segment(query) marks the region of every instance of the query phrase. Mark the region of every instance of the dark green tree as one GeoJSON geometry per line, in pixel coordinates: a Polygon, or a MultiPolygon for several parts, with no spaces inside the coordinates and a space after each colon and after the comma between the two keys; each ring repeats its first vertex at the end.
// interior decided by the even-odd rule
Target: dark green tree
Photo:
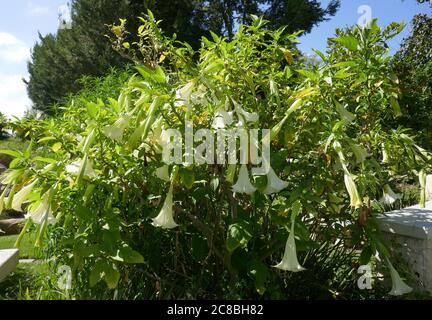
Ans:
{"type": "Polygon", "coordinates": [[[432,17],[425,15],[416,15],[412,22],[412,28],[410,36],[404,40],[399,51],[394,58],[395,69],[399,77],[403,95],[402,102],[406,112],[403,116],[400,121],[415,130],[419,135],[425,147],[432,147],[432,42],[432,38],[429,33],[432,29],[432,17]]]}

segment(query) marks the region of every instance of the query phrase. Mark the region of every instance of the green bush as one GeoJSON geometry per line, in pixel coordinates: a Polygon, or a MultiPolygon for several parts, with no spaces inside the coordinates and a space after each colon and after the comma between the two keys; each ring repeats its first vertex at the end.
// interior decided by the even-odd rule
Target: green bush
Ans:
{"type": "MultiPolygon", "coordinates": [[[[37,121],[28,132],[36,147],[47,151],[44,157],[33,157],[29,151],[15,153],[16,159],[2,179],[10,193],[4,206],[16,206],[26,199],[30,199],[29,219],[23,232],[34,222],[38,227],[37,245],[47,244],[49,255],[58,265],[70,265],[74,271],[73,296],[80,298],[168,299],[173,298],[331,298],[360,296],[355,280],[358,264],[368,264],[377,251],[395,275],[390,255],[382,243],[376,217],[382,210],[380,203],[392,204],[398,197],[392,190],[397,184],[419,176],[423,186],[424,173],[430,162],[430,153],[417,146],[405,129],[391,127],[390,122],[400,115],[398,85],[392,72],[385,43],[402,29],[396,23],[381,31],[374,22],[370,29],[353,28],[338,32],[338,36],[330,41],[328,54],[321,54],[324,64],[308,70],[293,59],[296,35],[286,35],[282,30],[270,31],[265,28],[265,21],[256,17],[252,25],[241,27],[231,42],[214,34],[211,40],[205,38],[198,52],[161,34],[154,19],[144,20],[141,31],[150,32],[157,46],[149,48],[142,44],[142,51],[155,53],[146,65],[136,66],[137,73],[124,83],[119,97],[90,95],[91,101],[66,105],[62,116],[37,121]],[[193,122],[194,131],[225,125],[225,129],[271,129],[270,133],[260,137],[257,141],[271,141],[271,169],[263,174],[250,175],[255,158],[249,146],[243,154],[246,164],[239,165],[183,163],[168,165],[162,161],[162,150],[169,145],[163,129],[176,128],[184,135],[187,122],[193,122]],[[221,114],[240,120],[231,124],[221,114]],[[18,186],[29,186],[17,193],[18,186]]],[[[395,281],[397,295],[409,291],[403,283],[395,281]]]]}

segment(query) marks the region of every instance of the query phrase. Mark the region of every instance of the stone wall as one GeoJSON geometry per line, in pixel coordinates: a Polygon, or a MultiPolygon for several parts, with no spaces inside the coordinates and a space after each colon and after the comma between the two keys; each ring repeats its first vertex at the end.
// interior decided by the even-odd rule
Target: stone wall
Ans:
{"type": "Polygon", "coordinates": [[[424,209],[420,208],[419,205],[398,210],[387,213],[379,218],[384,237],[388,240],[391,248],[399,253],[404,257],[415,277],[416,281],[416,288],[426,290],[432,292],[432,201],[429,201],[424,209]]]}

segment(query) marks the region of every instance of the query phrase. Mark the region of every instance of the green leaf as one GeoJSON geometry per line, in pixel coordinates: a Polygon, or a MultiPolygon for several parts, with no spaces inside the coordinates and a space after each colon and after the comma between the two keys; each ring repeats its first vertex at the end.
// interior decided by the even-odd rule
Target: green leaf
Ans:
{"type": "Polygon", "coordinates": [[[360,264],[362,265],[366,265],[370,262],[373,252],[372,247],[370,246],[366,246],[362,251],[362,252],[360,256],[360,264]]]}
{"type": "Polygon", "coordinates": [[[228,229],[228,233],[226,241],[226,245],[229,252],[233,252],[238,248],[242,248],[246,246],[249,241],[252,237],[249,223],[243,220],[237,223],[230,225],[228,229]]]}
{"type": "Polygon", "coordinates": [[[259,261],[255,260],[253,261],[252,261],[250,266],[249,273],[254,279],[255,281],[255,286],[256,290],[261,296],[265,293],[266,289],[266,288],[265,284],[267,280],[270,273],[266,265],[259,261]]]}
{"type": "Polygon", "coordinates": [[[107,264],[104,270],[104,280],[110,289],[114,289],[117,287],[119,279],[120,279],[120,274],[117,268],[112,264],[107,264]]]}
{"type": "Polygon", "coordinates": [[[297,70],[298,73],[314,81],[317,79],[317,74],[311,71],[305,70],[297,70]]]}
{"type": "Polygon", "coordinates": [[[195,181],[195,176],[194,171],[186,168],[182,168],[180,171],[180,179],[182,184],[189,190],[192,188],[195,181]]]}
{"type": "Polygon", "coordinates": [[[47,158],[38,156],[34,158],[33,157],[32,161],[35,162],[37,161],[47,163],[54,164],[52,163],[57,163],[57,160],[51,158],[47,158]]]}
{"type": "Polygon", "coordinates": [[[344,79],[349,77],[355,75],[355,73],[351,73],[347,72],[349,70],[347,69],[343,69],[338,71],[334,74],[334,76],[333,77],[337,79],[344,79]]]}
{"type": "Polygon", "coordinates": [[[97,115],[99,111],[99,105],[93,102],[87,102],[86,105],[87,111],[90,116],[90,117],[95,118],[97,115]]]}
{"type": "Polygon", "coordinates": [[[50,137],[46,137],[42,138],[37,142],[38,144],[48,141],[56,140],[56,138],[51,136],[50,137]]]}
{"type": "Polygon", "coordinates": [[[103,277],[104,275],[104,271],[106,268],[107,262],[104,260],[98,260],[93,266],[91,269],[91,272],[89,277],[90,287],[94,287],[103,277]]]}
{"type": "Polygon", "coordinates": [[[121,248],[117,251],[117,255],[111,258],[117,261],[122,262],[134,264],[139,264],[144,263],[144,259],[142,255],[130,247],[126,245],[121,248]]]}
{"type": "Polygon", "coordinates": [[[0,154],[10,155],[11,156],[17,158],[23,157],[23,154],[21,152],[12,150],[0,150],[0,154]]]}
{"type": "Polygon", "coordinates": [[[62,147],[62,143],[58,142],[54,144],[51,148],[56,154],[62,147]]]}
{"type": "Polygon", "coordinates": [[[393,97],[391,97],[390,100],[391,106],[392,106],[395,117],[399,117],[402,116],[401,108],[400,107],[399,103],[397,99],[393,97]]]}
{"type": "Polygon", "coordinates": [[[358,46],[359,44],[357,39],[351,36],[343,36],[341,37],[332,39],[333,41],[341,44],[345,47],[352,51],[356,51],[358,48],[358,46]]]}

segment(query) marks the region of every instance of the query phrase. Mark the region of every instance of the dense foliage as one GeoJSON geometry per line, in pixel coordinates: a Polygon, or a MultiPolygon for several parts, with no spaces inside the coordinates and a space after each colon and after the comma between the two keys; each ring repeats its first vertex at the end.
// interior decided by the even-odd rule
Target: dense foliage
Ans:
{"type": "Polygon", "coordinates": [[[423,145],[428,148],[432,147],[432,115],[431,111],[432,101],[432,39],[430,32],[432,25],[432,17],[425,15],[416,15],[412,22],[412,30],[410,36],[403,41],[400,51],[394,56],[395,71],[400,78],[402,90],[402,104],[407,109],[400,122],[416,130],[423,145]]]}
{"type": "MultiPolygon", "coordinates": [[[[262,296],[268,298],[317,298],[344,297],[361,292],[355,290],[357,265],[371,262],[377,252],[387,265],[393,281],[392,295],[409,292],[391,263],[392,258],[381,239],[376,217],[385,205],[393,203],[400,197],[392,191],[401,182],[419,177],[424,188],[424,173],[430,162],[430,154],[418,146],[405,129],[390,127],[391,120],[400,115],[398,78],[392,73],[386,42],[400,32],[401,26],[395,23],[382,31],[374,21],[370,29],[355,28],[338,31],[338,36],[330,41],[327,54],[316,51],[323,60],[323,64],[307,70],[294,59],[296,34],[288,34],[282,29],[271,31],[265,28],[265,20],[255,17],[250,27],[242,25],[231,41],[213,34],[211,39],[204,38],[199,51],[164,36],[150,15],[139,29],[153,40],[151,49],[144,42],[138,45],[153,54],[123,86],[119,98],[102,96],[80,104],[70,103],[61,117],[35,121],[27,134],[34,142],[25,152],[1,151],[16,157],[2,179],[6,187],[2,197],[5,206],[20,210],[23,202],[30,201],[28,221],[22,235],[36,226],[38,245],[46,244],[52,262],[73,267],[73,294],[80,298],[249,298],[262,296]],[[196,133],[199,129],[224,130],[237,128],[250,129],[271,129],[270,133],[258,138],[262,143],[271,139],[271,167],[264,175],[250,174],[256,165],[250,147],[243,165],[189,163],[186,156],[180,164],[168,165],[162,161],[162,150],[169,145],[164,129],[176,128],[185,136],[190,120],[196,133]],[[46,156],[31,157],[32,148],[50,150],[46,156]],[[238,121],[226,121],[220,114],[227,114],[238,121]]],[[[197,142],[191,152],[200,155],[197,142]]]]}
{"type": "Polygon", "coordinates": [[[301,29],[309,32],[314,25],[334,15],[339,5],[338,1],[332,0],[327,8],[321,8],[320,3],[314,0],[291,1],[237,1],[229,0],[207,1],[174,0],[166,1],[91,0],[73,0],[72,5],[72,28],[58,30],[57,34],[40,35],[40,40],[33,48],[31,61],[28,65],[30,77],[28,84],[28,92],[35,109],[49,114],[53,113],[52,105],[59,102],[70,93],[75,93],[83,87],[77,80],[84,76],[93,76],[98,77],[106,74],[111,67],[121,67],[129,62],[129,57],[120,55],[114,51],[109,40],[105,35],[109,33],[108,25],[115,23],[121,18],[130,19],[126,28],[129,43],[140,40],[135,36],[139,22],[133,17],[146,13],[148,9],[152,10],[161,21],[160,26],[169,36],[175,34],[178,40],[188,42],[195,50],[199,47],[201,35],[209,36],[209,29],[218,34],[232,36],[237,22],[243,23],[249,19],[250,14],[265,14],[272,22],[273,28],[288,24],[288,32],[293,32],[301,29]]]}

